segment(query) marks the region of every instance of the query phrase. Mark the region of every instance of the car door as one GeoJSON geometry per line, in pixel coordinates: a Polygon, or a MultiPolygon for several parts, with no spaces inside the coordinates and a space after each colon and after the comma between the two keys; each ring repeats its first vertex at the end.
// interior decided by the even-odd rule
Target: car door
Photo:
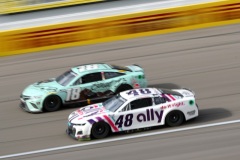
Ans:
{"type": "Polygon", "coordinates": [[[114,118],[116,127],[120,129],[121,130],[127,130],[141,128],[152,126],[156,125],[158,121],[159,114],[154,112],[153,106],[153,102],[151,97],[145,97],[147,98],[142,98],[134,100],[125,105],[125,106],[122,110],[115,114],[114,118]]]}
{"type": "MultiPolygon", "coordinates": [[[[91,73],[84,75],[76,80],[67,91],[66,101],[69,102],[80,101],[88,99],[91,99],[97,97],[97,91],[99,90],[92,90],[92,86],[97,83],[97,82],[102,81],[102,76],[100,72],[94,72],[96,73],[91,73]]],[[[99,89],[100,91],[100,88],[99,89]]]]}
{"type": "Polygon", "coordinates": [[[105,85],[106,86],[105,91],[110,90],[114,92],[117,88],[118,87],[122,84],[126,84],[127,82],[125,78],[124,77],[125,73],[115,72],[104,72],[104,79],[103,81],[105,85]]]}

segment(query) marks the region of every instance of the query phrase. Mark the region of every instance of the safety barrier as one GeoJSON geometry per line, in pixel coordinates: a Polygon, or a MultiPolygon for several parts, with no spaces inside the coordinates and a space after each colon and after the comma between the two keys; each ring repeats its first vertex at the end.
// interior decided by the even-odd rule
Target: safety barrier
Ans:
{"type": "Polygon", "coordinates": [[[46,50],[59,48],[97,43],[123,39],[139,37],[172,32],[202,28],[236,23],[240,22],[240,0],[227,0],[225,1],[220,1],[203,4],[194,5],[168,9],[158,10],[132,14],[115,16],[89,20],[79,21],[68,23],[37,27],[18,30],[8,31],[0,33],[0,54],[1,56],[46,50]]]}
{"type": "Polygon", "coordinates": [[[105,1],[103,0],[0,0],[0,14],[7,14],[21,12],[36,10],[40,10],[43,9],[60,7],[64,6],[68,6],[72,5],[89,3],[96,2],[105,1]]]}

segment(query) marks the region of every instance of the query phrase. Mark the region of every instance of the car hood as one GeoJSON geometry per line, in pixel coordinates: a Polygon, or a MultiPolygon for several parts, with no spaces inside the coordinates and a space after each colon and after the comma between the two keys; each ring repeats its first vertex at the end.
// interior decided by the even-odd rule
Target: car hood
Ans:
{"type": "Polygon", "coordinates": [[[34,83],[25,88],[22,94],[26,96],[35,96],[35,95],[37,96],[45,94],[49,94],[51,92],[57,92],[57,90],[61,87],[63,87],[54,80],[56,79],[50,79],[48,80],[42,81],[34,83]]]}
{"type": "Polygon", "coordinates": [[[106,108],[101,104],[103,103],[96,103],[98,104],[89,105],[85,107],[79,109],[71,113],[68,118],[68,121],[75,124],[80,124],[86,122],[88,120],[98,116],[107,114],[111,112],[112,111],[106,110],[106,108]]]}

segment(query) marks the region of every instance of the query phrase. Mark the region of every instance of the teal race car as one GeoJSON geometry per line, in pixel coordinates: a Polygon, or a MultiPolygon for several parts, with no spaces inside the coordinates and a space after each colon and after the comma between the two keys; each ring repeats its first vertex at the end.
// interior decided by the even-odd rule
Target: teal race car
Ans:
{"type": "Polygon", "coordinates": [[[50,112],[55,111],[61,108],[62,106],[75,105],[79,106],[103,101],[107,99],[120,92],[131,89],[136,88],[140,88],[147,87],[147,81],[145,77],[143,68],[137,65],[121,66],[109,64],[101,63],[96,64],[92,64],[80,65],[72,68],[56,78],[54,78],[34,83],[25,88],[20,97],[21,102],[20,105],[21,108],[28,112],[41,112],[46,111],[50,112]]]}

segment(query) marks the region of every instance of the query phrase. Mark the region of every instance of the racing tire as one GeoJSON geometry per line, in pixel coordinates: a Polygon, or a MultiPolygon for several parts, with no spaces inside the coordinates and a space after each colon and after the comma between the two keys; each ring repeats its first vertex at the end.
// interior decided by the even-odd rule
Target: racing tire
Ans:
{"type": "Polygon", "coordinates": [[[166,125],[170,126],[171,127],[178,126],[182,124],[184,122],[185,118],[182,112],[180,111],[171,111],[171,112],[167,114],[165,121],[166,125]]]}
{"type": "Polygon", "coordinates": [[[108,124],[105,122],[101,121],[101,122],[94,123],[92,127],[91,132],[92,137],[96,139],[100,139],[104,138],[108,136],[110,132],[110,128],[108,124]]]}
{"type": "Polygon", "coordinates": [[[121,85],[117,88],[116,93],[117,94],[124,91],[128,90],[133,89],[130,85],[128,85],[124,84],[126,85],[121,85]]]}
{"type": "Polygon", "coordinates": [[[50,95],[52,96],[48,96],[44,101],[43,106],[44,111],[50,112],[57,111],[61,106],[62,105],[61,100],[58,96],[54,95],[50,95]]]}

